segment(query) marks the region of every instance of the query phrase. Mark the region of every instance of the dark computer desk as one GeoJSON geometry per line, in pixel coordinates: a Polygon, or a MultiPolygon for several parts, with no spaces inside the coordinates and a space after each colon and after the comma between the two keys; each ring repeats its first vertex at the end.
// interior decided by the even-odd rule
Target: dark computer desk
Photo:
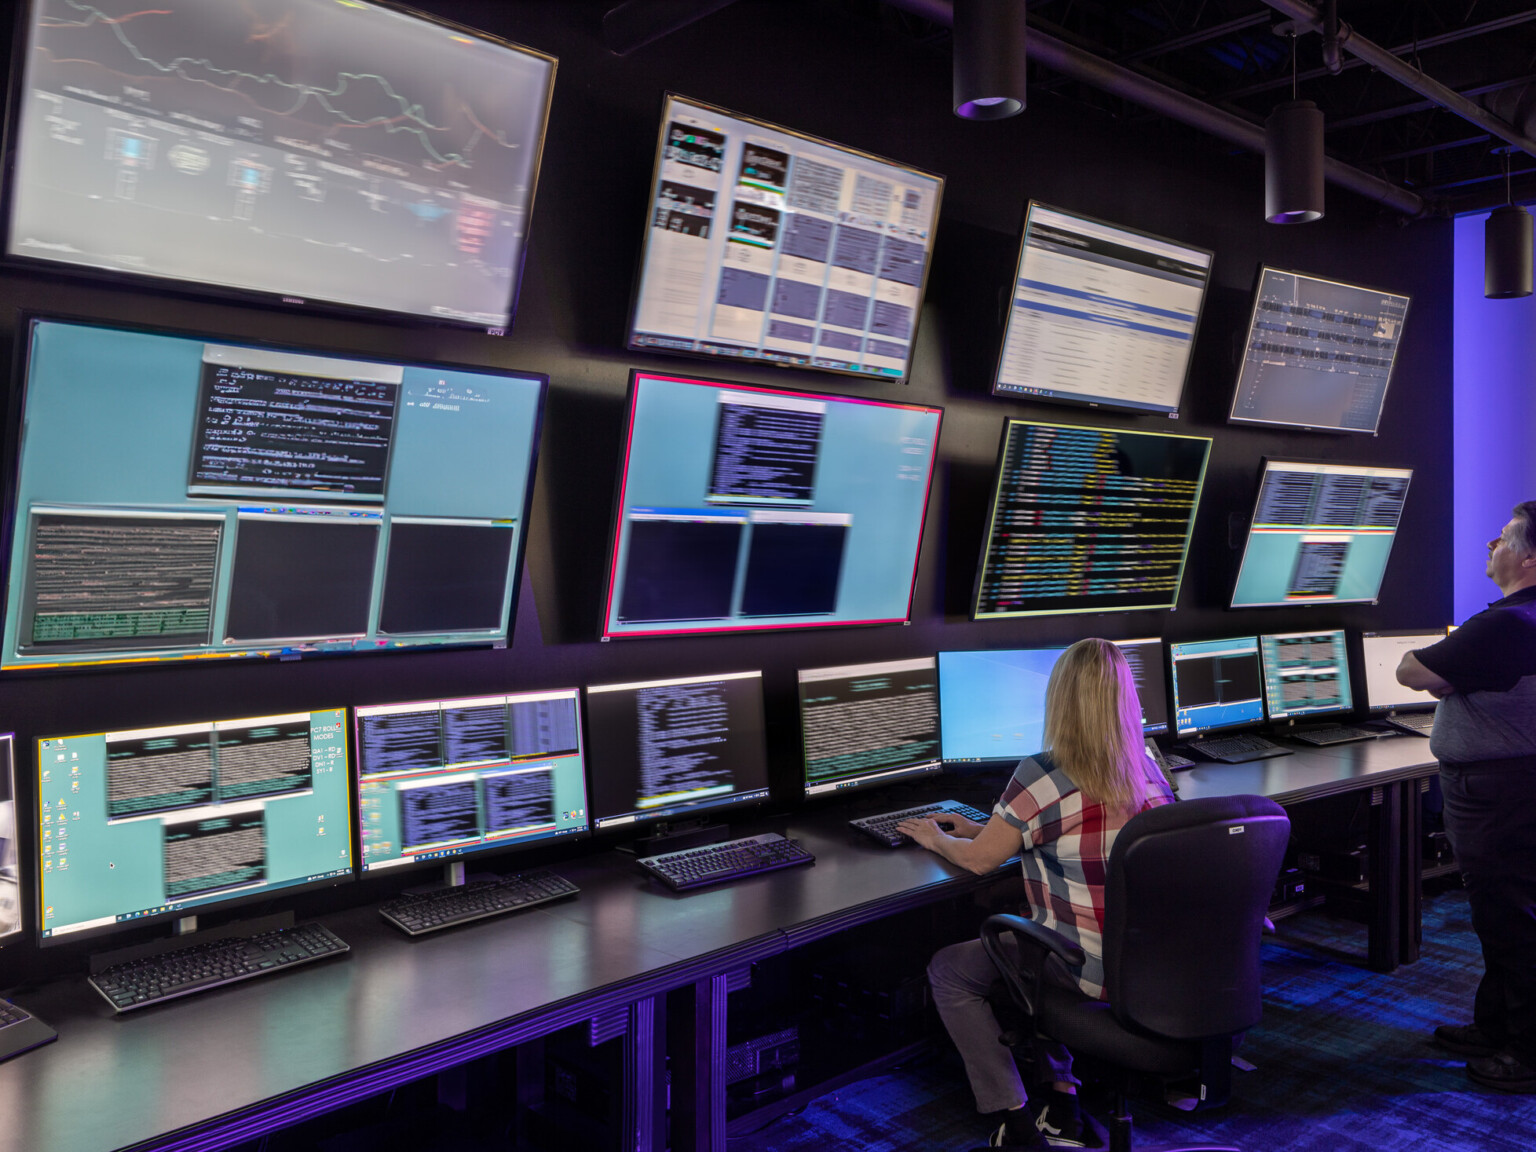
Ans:
{"type": "MultiPolygon", "coordinates": [[[[582,889],[579,898],[415,940],[402,937],[365,906],[321,918],[353,947],[350,956],[116,1018],[78,975],[16,997],[59,1031],[59,1041],[0,1065],[0,1152],[102,1152],[122,1148],[197,1150],[220,1148],[583,1022],[626,1043],[626,1130],[640,1152],[663,1147],[664,995],[681,989],[694,1042],[672,1050],[671,1127],[673,1148],[724,1149],[726,994],[731,973],[757,961],[897,912],[957,896],[1015,874],[1016,864],[984,878],[964,873],[925,851],[885,849],[846,828],[846,812],[825,808],[740,827],[743,833],[773,829],[798,838],[817,855],[817,863],[687,895],[675,895],[646,879],[623,854],[611,850],[559,866],[582,889]]],[[[1436,770],[1423,740],[1408,737],[1320,750],[1248,765],[1208,765],[1180,774],[1181,797],[1259,791],[1285,803],[1369,787],[1385,853],[1373,852],[1371,900],[1383,910],[1371,924],[1371,964],[1388,969],[1417,951],[1417,923],[1407,926],[1418,856],[1418,783],[1436,770]]],[[[932,785],[936,796],[957,790],[941,779],[932,785]]]]}

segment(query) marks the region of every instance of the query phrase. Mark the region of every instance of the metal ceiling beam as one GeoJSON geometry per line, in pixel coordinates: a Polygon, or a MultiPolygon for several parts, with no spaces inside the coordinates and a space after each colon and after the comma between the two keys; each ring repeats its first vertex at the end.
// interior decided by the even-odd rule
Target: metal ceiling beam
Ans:
{"type": "Polygon", "coordinates": [[[623,56],[643,46],[681,29],[734,2],[734,0],[626,0],[608,11],[602,18],[602,35],[605,45],[617,55],[623,56]]]}
{"type": "Polygon", "coordinates": [[[1116,57],[1118,63],[1128,63],[1159,56],[1220,38],[1256,25],[1269,23],[1271,18],[1262,12],[1255,15],[1234,19],[1221,24],[1193,31],[1184,35],[1116,57]]]}
{"type": "MultiPolygon", "coordinates": [[[[1432,98],[1401,105],[1397,105],[1350,117],[1328,122],[1326,126],[1328,131],[1340,130],[1378,122],[1432,109],[1445,107],[1432,98]]],[[[1459,95],[1466,98],[1514,87],[1526,86],[1536,82],[1536,73],[1463,90],[1459,95]]]]}
{"type": "MultiPolygon", "coordinates": [[[[1141,105],[1251,151],[1264,152],[1265,140],[1263,127],[1120,66],[1031,27],[1026,48],[1030,59],[1074,79],[1141,105]]],[[[1419,195],[1330,157],[1324,159],[1327,180],[1403,213],[1416,216],[1426,212],[1425,201],[1419,195]]],[[[937,24],[952,26],[953,10],[948,0],[885,0],[890,4],[937,24]]]]}

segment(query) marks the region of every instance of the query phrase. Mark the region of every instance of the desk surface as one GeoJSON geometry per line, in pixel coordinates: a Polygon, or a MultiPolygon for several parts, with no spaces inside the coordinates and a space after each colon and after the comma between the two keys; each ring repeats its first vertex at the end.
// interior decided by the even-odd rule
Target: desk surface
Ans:
{"type": "Polygon", "coordinates": [[[1374,784],[1433,774],[1438,768],[1423,737],[1393,736],[1319,748],[1296,746],[1295,754],[1237,764],[1205,763],[1175,774],[1181,800],[1215,795],[1260,794],[1285,804],[1356,790],[1367,782],[1374,784]]]}

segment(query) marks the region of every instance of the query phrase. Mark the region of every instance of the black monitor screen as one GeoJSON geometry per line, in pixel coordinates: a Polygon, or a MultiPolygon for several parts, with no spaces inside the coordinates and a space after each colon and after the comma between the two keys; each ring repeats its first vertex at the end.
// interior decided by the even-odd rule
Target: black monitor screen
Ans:
{"type": "Polygon", "coordinates": [[[940,408],[780,390],[636,372],[631,383],[629,427],[616,519],[604,633],[608,637],[905,622],[908,618],[942,414],[940,408]]]}
{"type": "Polygon", "coordinates": [[[1232,608],[1361,602],[1373,602],[1377,599],[1412,476],[1412,469],[1265,460],[1251,525],[1231,603],[1232,608]]]}
{"type": "Polygon", "coordinates": [[[588,823],[578,692],[575,688],[507,695],[359,707],[355,709],[362,869],[366,871],[445,859],[483,850],[505,850],[586,832],[588,823]]]}
{"type": "Polygon", "coordinates": [[[760,671],[596,686],[587,688],[590,800],[594,830],[610,829],[639,822],[685,816],[710,809],[735,807],[763,801],[768,797],[768,774],[760,671]]]}
{"type": "Polygon", "coordinates": [[[937,667],[933,656],[869,664],[800,670],[798,676],[804,758],[804,785],[806,797],[889,782],[940,770],[937,667]]]}
{"type": "Polygon", "coordinates": [[[1326,631],[1260,635],[1266,711],[1271,720],[1293,719],[1299,716],[1352,712],[1353,706],[1344,631],[1326,631]]]}
{"type": "Polygon", "coordinates": [[[1163,640],[1156,638],[1134,640],[1123,640],[1115,642],[1125,656],[1134,678],[1141,710],[1143,731],[1147,735],[1166,733],[1168,729],[1168,705],[1165,681],[1165,664],[1163,640]]]}
{"type": "Polygon", "coordinates": [[[18,105],[7,253],[13,256],[254,293],[293,304],[313,300],[495,328],[506,327],[514,307],[555,70],[554,58],[464,28],[361,0],[285,0],[277,6],[194,0],[154,9],[126,0],[32,0],[18,105]]]}
{"type": "Polygon", "coordinates": [[[1264,719],[1263,684],[1258,637],[1247,636],[1227,639],[1187,642],[1171,642],[1169,646],[1172,692],[1171,700],[1176,734],[1182,736],[1206,731],[1258,723],[1264,719]]]}
{"type": "Polygon", "coordinates": [[[1147,412],[1173,413],[1178,411],[1214,255],[1209,251],[1031,201],[1027,212],[1005,333],[992,389],[995,395],[1080,403],[1147,412]]]}
{"type": "Polygon", "coordinates": [[[345,708],[42,739],[37,741],[38,851],[43,943],[170,917],[351,878],[353,868],[351,795],[345,708]]]}
{"type": "Polygon", "coordinates": [[[1260,271],[1244,354],[1229,418],[1232,422],[1366,433],[1376,432],[1410,302],[1407,296],[1264,266],[1260,271]]]}
{"type": "Polygon", "coordinates": [[[17,669],[195,658],[252,657],[506,643],[516,593],[546,379],[495,369],[381,361],[301,349],[239,344],[160,332],[37,319],[28,331],[23,420],[12,520],[2,668],[17,669]]]}
{"type": "Polygon", "coordinates": [[[909,371],[943,185],[942,177],[671,94],[664,107],[629,347],[819,369],[868,377],[904,379],[909,371]]]}
{"type": "Polygon", "coordinates": [[[19,936],[23,929],[20,881],[20,851],[18,842],[17,797],[14,758],[14,735],[0,733],[0,945],[19,936]]]}
{"type": "Polygon", "coordinates": [[[1005,426],[987,534],[977,578],[974,615],[978,619],[1017,616],[1175,607],[1211,443],[1210,438],[1009,420],[1005,426]]]}

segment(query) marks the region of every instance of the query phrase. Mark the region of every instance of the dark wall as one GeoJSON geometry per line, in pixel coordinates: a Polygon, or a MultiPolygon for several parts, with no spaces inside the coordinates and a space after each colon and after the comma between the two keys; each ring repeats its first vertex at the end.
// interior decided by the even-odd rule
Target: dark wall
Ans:
{"type": "Polygon", "coordinates": [[[417,0],[424,8],[558,55],[560,61],[519,312],[509,337],[242,308],[175,295],[102,287],[84,279],[9,273],[0,278],[0,320],[14,334],[14,309],[24,307],[403,357],[436,358],[546,372],[552,380],[516,632],[508,649],[9,678],[0,682],[0,723],[17,729],[22,777],[31,772],[31,738],[132,725],[681,673],[763,668],[777,784],[793,786],[798,772],[795,668],[965,648],[1046,645],[1088,635],[1190,638],[1316,626],[1409,629],[1450,620],[1451,226],[1447,220],[1408,223],[1332,186],[1324,222],[1280,228],[1262,222],[1262,161],[1136,114],[1116,121],[1041,92],[1020,118],[974,125],[949,113],[949,51],[895,33],[889,10],[856,16],[813,0],[744,0],[624,59],[604,50],[598,32],[607,0],[417,0]],[[946,414],[910,626],[730,637],[596,642],[627,372],[636,366],[944,405],[946,414]],[[911,382],[903,387],[822,374],[625,353],[621,348],[642,231],[662,94],[669,89],[945,174],[948,183],[911,382]],[[1176,610],[971,623],[967,613],[1001,423],[1010,416],[1213,435],[1216,439],[1184,588],[1176,610]],[[1024,206],[1031,197],[1215,249],[1215,272],[1182,419],[1093,415],[1078,409],[989,398],[1000,295],[1009,281],[1024,206]],[[1225,422],[1255,269],[1260,262],[1363,282],[1413,296],[1406,337],[1377,438],[1231,428],[1225,422]],[[1261,454],[1412,466],[1416,473],[1379,606],[1226,611],[1238,558],[1228,520],[1250,512],[1261,454]]]}

